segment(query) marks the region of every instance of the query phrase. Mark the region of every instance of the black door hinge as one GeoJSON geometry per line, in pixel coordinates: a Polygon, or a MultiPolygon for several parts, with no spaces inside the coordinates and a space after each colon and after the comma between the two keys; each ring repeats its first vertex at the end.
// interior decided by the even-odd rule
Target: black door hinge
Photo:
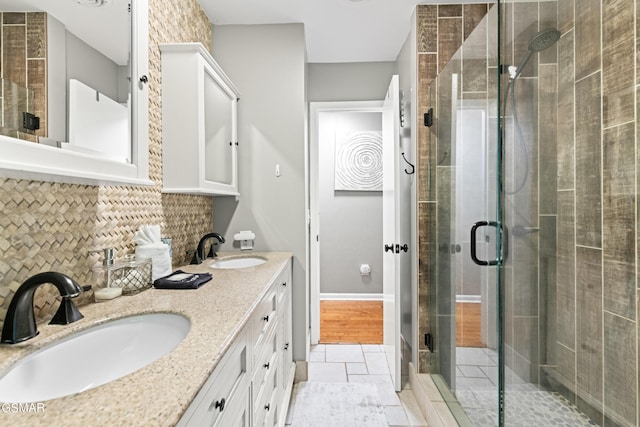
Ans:
{"type": "Polygon", "coordinates": [[[431,127],[433,124],[433,108],[429,108],[429,110],[424,115],[424,126],[429,127],[431,127]]]}
{"type": "Polygon", "coordinates": [[[425,345],[432,353],[434,350],[434,344],[433,335],[432,337],[431,333],[425,333],[424,337],[425,341],[425,345]]]}
{"type": "Polygon", "coordinates": [[[40,129],[40,118],[37,116],[28,112],[23,112],[23,128],[34,131],[40,129]]]}

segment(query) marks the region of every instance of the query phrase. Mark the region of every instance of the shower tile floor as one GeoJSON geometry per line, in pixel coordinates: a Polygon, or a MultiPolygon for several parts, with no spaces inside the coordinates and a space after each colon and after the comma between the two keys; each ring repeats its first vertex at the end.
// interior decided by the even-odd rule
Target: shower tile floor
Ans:
{"type": "MultiPolygon", "coordinates": [[[[498,381],[498,356],[495,351],[485,348],[458,347],[456,351],[457,365],[457,390],[455,394],[474,427],[493,427],[498,425],[497,385],[498,381]]],[[[511,369],[505,367],[507,389],[505,406],[506,410],[505,425],[517,427],[544,426],[598,426],[559,393],[544,390],[519,378],[511,369]]]]}

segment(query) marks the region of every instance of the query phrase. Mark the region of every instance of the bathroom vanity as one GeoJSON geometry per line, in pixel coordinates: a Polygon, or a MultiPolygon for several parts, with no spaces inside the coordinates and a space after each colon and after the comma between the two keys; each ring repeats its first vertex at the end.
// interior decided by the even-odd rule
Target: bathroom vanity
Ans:
{"type": "Polygon", "coordinates": [[[289,262],[275,279],[251,314],[246,324],[207,381],[180,420],[179,426],[200,426],[207,425],[224,427],[275,426],[284,425],[295,369],[292,357],[291,340],[292,336],[291,321],[291,266],[289,262]]]}
{"type": "MultiPolygon", "coordinates": [[[[182,342],[171,352],[133,373],[81,393],[43,402],[42,411],[8,413],[2,414],[2,421],[15,426],[45,426],[54,425],[77,426],[143,425],[182,426],[277,426],[284,425],[295,370],[292,358],[291,327],[291,288],[292,254],[287,252],[251,253],[266,259],[265,263],[257,266],[237,269],[217,269],[212,267],[213,260],[207,259],[202,264],[179,267],[187,273],[207,272],[213,274],[213,280],[196,290],[168,290],[150,289],[133,296],[123,296],[110,301],[79,307],[85,318],[66,326],[40,324],[38,337],[18,344],[0,346],[0,373],[26,355],[94,325],[144,313],[177,313],[190,321],[190,330],[182,342]]],[[[231,254],[220,253],[219,258],[223,259],[231,254]]],[[[110,369],[101,365],[95,369],[110,369]]],[[[128,357],[124,350],[120,357],[128,357]]]]}

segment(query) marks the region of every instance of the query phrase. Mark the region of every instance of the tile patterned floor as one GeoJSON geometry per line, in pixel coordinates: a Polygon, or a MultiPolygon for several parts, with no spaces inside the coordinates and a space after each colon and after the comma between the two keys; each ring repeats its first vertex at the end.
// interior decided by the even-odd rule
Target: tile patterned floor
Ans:
{"type": "MultiPolygon", "coordinates": [[[[485,348],[466,348],[458,347],[456,351],[457,371],[456,379],[457,387],[456,396],[474,426],[483,427],[494,427],[498,425],[497,385],[498,381],[498,356],[495,351],[485,348]]],[[[517,427],[542,426],[596,426],[593,422],[560,394],[555,392],[544,390],[533,384],[527,383],[520,378],[509,368],[505,368],[507,388],[505,400],[506,415],[506,425],[517,427]]]]}
{"type": "MultiPolygon", "coordinates": [[[[398,394],[394,391],[385,354],[381,345],[320,344],[311,348],[308,381],[344,383],[368,383],[376,385],[380,401],[383,406],[387,420],[389,426],[427,426],[411,390],[404,390],[398,394]]],[[[285,426],[296,427],[305,427],[291,425],[291,416],[295,402],[296,387],[294,387],[292,401],[285,426]]]]}

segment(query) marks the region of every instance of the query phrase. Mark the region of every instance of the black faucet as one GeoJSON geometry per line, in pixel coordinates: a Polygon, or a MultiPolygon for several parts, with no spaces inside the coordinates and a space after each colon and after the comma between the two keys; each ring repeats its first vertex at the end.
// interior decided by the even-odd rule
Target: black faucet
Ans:
{"type": "MultiPolygon", "coordinates": [[[[213,238],[217,240],[220,243],[226,243],[224,237],[218,233],[213,232],[204,235],[200,240],[196,250],[190,263],[191,264],[201,264],[206,258],[204,254],[204,247],[207,241],[213,238]]],[[[214,249],[215,243],[210,246],[209,253],[207,257],[215,258],[217,255],[214,249]]]]}
{"type": "Polygon", "coordinates": [[[60,306],[49,324],[68,324],[84,318],[70,299],[79,295],[82,289],[74,280],[59,272],[44,272],[35,275],[26,280],[17,290],[11,301],[4,321],[1,342],[13,344],[27,340],[34,337],[38,334],[33,307],[34,294],[37,287],[46,283],[52,283],[58,290],[62,298],[60,306]]]}

